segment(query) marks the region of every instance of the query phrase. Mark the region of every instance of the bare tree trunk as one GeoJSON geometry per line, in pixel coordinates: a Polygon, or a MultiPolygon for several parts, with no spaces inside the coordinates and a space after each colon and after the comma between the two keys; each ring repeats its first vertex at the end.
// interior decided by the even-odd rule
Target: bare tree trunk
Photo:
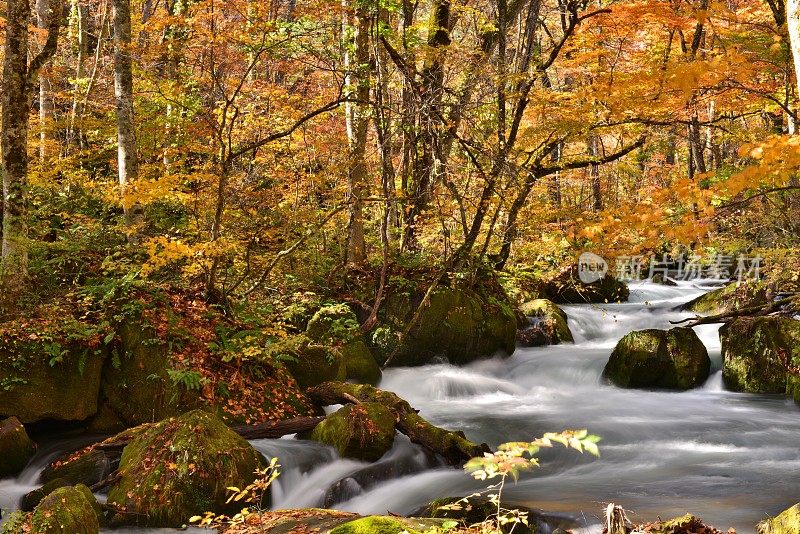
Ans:
{"type": "Polygon", "coordinates": [[[800,96],[800,0],[787,0],[786,3],[787,22],[794,66],[798,93],[800,96]]]}
{"type": "MultiPolygon", "coordinates": [[[[551,204],[554,208],[559,209],[562,207],[562,199],[560,177],[560,172],[555,172],[548,178],[548,195],[551,204]]],[[[563,144],[560,143],[551,150],[551,161],[556,164],[560,161],[563,148],[563,144]]]]}
{"type": "Polygon", "coordinates": [[[39,54],[28,65],[28,27],[31,11],[29,0],[9,0],[6,4],[6,29],[2,86],[2,122],[1,127],[3,178],[3,228],[0,273],[3,288],[2,295],[6,305],[12,304],[22,285],[27,272],[27,250],[25,242],[27,238],[27,179],[28,165],[27,144],[28,122],[35,80],[41,68],[55,53],[60,23],[61,5],[59,0],[54,0],[49,18],[47,41],[39,54]]]}
{"type": "Polygon", "coordinates": [[[71,110],[67,139],[69,143],[75,143],[83,149],[83,136],[77,123],[78,119],[83,116],[83,86],[87,81],[85,64],[88,53],[88,33],[87,29],[88,15],[88,4],[81,0],[72,0],[72,8],[73,17],[76,23],[75,33],[76,43],[76,61],[75,80],[73,86],[73,102],[71,110]]]}
{"type": "MultiPolygon", "coordinates": [[[[48,140],[52,138],[50,130],[54,114],[54,104],[50,79],[48,70],[44,68],[40,70],[38,78],[39,82],[39,123],[40,133],[39,158],[42,163],[45,161],[48,155],[48,140]]],[[[47,29],[49,22],[51,0],[36,0],[36,9],[37,27],[40,29],[47,29]]]]}
{"type": "Polygon", "coordinates": [[[130,52],[131,42],[131,23],[130,0],[113,0],[114,58],[114,82],[117,118],[118,156],[118,176],[126,226],[132,226],[136,221],[138,208],[125,197],[129,184],[138,177],[138,156],[137,152],[133,102],[133,89],[132,60],[130,52]]]}
{"type": "MultiPolygon", "coordinates": [[[[602,188],[599,164],[593,163],[590,167],[590,172],[593,202],[592,207],[593,211],[598,212],[602,210],[604,206],[602,192],[602,188]]],[[[596,158],[601,156],[600,141],[597,136],[592,136],[589,141],[588,146],[588,152],[591,157],[596,158]]]]}
{"type": "MultiPolygon", "coordinates": [[[[368,179],[365,159],[369,110],[370,81],[369,76],[369,31],[370,19],[368,10],[363,7],[357,7],[353,21],[354,29],[351,42],[345,48],[345,68],[347,73],[345,82],[356,102],[346,102],[346,124],[349,148],[348,193],[350,204],[350,214],[348,228],[347,263],[353,265],[362,265],[366,259],[366,253],[364,231],[364,204],[363,199],[368,189],[368,179]]],[[[350,18],[347,0],[343,0],[343,37],[350,33],[350,18]]]]}

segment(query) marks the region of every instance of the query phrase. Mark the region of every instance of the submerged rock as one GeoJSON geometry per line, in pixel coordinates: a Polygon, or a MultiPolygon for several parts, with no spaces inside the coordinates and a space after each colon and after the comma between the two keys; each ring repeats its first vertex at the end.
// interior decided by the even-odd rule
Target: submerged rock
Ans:
{"type": "Polygon", "coordinates": [[[520,312],[526,317],[528,324],[517,332],[517,340],[520,345],[526,347],[557,344],[575,341],[567,323],[567,314],[551,301],[544,299],[537,299],[525,303],[520,308],[520,312]]]}
{"type": "Polygon", "coordinates": [[[55,490],[47,496],[36,506],[31,519],[31,532],[38,534],[99,534],[101,512],[99,506],[91,492],[86,486],[79,485],[74,487],[63,487],[55,490]]]}
{"type": "Polygon", "coordinates": [[[15,476],[22,471],[36,452],[36,444],[29,438],[23,425],[16,417],[10,417],[0,422],[0,459],[0,478],[10,476],[15,476]]]}
{"type": "Polygon", "coordinates": [[[588,284],[583,283],[579,278],[577,265],[574,265],[560,272],[560,273],[545,284],[545,293],[550,300],[556,303],[576,304],[587,303],[599,303],[624,302],[628,300],[629,294],[629,288],[625,283],[608,274],[599,280],[588,284]]]}
{"type": "Polygon", "coordinates": [[[685,390],[700,386],[707,378],[710,371],[710,360],[706,349],[693,330],[686,328],[674,328],[666,331],[653,329],[632,332],[623,337],[616,346],[603,372],[603,376],[619,387],[630,388],[659,388],[685,390]]]}
{"type": "Polygon", "coordinates": [[[334,447],[344,457],[367,461],[376,461],[386,453],[391,448],[394,441],[396,417],[392,410],[378,402],[367,402],[359,404],[350,404],[346,405],[317,425],[311,433],[311,439],[334,447]]]}
{"type": "Polygon", "coordinates": [[[248,442],[228,428],[219,418],[201,410],[194,410],[181,416],[142,426],[133,430],[133,439],[123,450],[118,474],[119,478],[109,491],[108,503],[120,510],[114,521],[120,523],[164,527],[178,527],[187,522],[190,517],[209,511],[220,513],[238,512],[240,503],[227,504],[227,486],[244,487],[255,479],[255,471],[264,466],[264,459],[248,442]]]}
{"type": "Polygon", "coordinates": [[[737,391],[756,393],[790,394],[800,403],[800,332],[800,321],[786,318],[768,317],[760,317],[754,318],[742,317],[721,326],[720,331],[723,361],[723,378],[728,388],[737,391]]]}
{"type": "Polygon", "coordinates": [[[800,502],[784,511],[776,517],[763,521],[757,525],[758,534],[797,534],[800,530],[800,502]]]}
{"type": "Polygon", "coordinates": [[[738,309],[768,303],[770,298],[767,285],[762,282],[750,281],[745,283],[732,283],[720,288],[706,293],[681,306],[681,310],[713,315],[729,312],[738,309]]]}

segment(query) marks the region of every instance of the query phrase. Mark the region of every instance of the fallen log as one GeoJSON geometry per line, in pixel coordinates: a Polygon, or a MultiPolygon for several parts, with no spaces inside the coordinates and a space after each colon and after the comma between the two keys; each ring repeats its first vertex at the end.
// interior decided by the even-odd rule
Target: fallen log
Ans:
{"type": "Polygon", "coordinates": [[[700,325],[709,324],[726,323],[744,316],[757,317],[761,316],[774,315],[790,317],[798,313],[800,305],[800,295],[794,294],[776,301],[737,309],[722,313],[703,317],[698,315],[697,316],[675,321],[670,321],[671,324],[680,325],[687,327],[692,327],[700,325]]]}
{"type": "Polygon", "coordinates": [[[460,466],[472,458],[490,452],[490,448],[485,444],[477,444],[469,441],[461,431],[450,431],[433,425],[419,415],[409,403],[391,392],[380,390],[371,386],[338,382],[327,382],[311,388],[307,392],[313,401],[323,406],[360,402],[375,402],[380,403],[394,411],[397,419],[396,428],[413,442],[443,457],[448,464],[460,466]]]}
{"type": "Polygon", "coordinates": [[[232,427],[232,430],[246,439],[277,439],[285,435],[313,430],[326,417],[322,416],[316,417],[300,417],[278,421],[273,421],[252,425],[245,425],[232,427]]]}

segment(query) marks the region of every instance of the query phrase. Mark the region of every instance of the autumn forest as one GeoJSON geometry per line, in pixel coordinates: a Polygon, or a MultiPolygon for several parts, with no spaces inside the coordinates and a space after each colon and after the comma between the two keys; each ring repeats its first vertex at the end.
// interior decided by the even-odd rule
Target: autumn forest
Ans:
{"type": "Polygon", "coordinates": [[[0,0],[2,231],[0,263],[0,530],[7,533],[100,533],[134,526],[153,533],[188,527],[233,534],[319,532],[334,534],[717,533],[800,534],[800,483],[791,475],[800,459],[800,87],[800,0],[0,0]]]}

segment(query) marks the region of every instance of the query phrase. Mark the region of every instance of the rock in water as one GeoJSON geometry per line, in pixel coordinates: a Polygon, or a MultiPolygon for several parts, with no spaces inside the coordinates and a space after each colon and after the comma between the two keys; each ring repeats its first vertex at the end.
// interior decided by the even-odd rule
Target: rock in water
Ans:
{"type": "Polygon", "coordinates": [[[36,452],[36,445],[28,436],[22,423],[15,417],[10,417],[0,422],[0,459],[0,477],[15,476],[21,472],[36,452]]]}
{"type": "Polygon", "coordinates": [[[200,515],[207,511],[218,513],[235,513],[241,508],[240,503],[225,504],[228,496],[227,486],[244,487],[255,479],[255,470],[265,467],[263,457],[248,442],[228,428],[219,418],[201,410],[195,410],[177,417],[138,427],[132,440],[124,449],[120,463],[119,478],[109,491],[108,503],[122,510],[114,522],[160,527],[178,527],[186,523],[191,516],[200,515]]]}
{"type": "Polygon", "coordinates": [[[528,320],[528,325],[517,332],[517,341],[522,346],[537,346],[557,344],[568,342],[573,342],[573,336],[567,323],[568,318],[565,312],[552,302],[546,299],[535,299],[520,306],[520,311],[528,320]]]}
{"type": "Polygon", "coordinates": [[[681,306],[681,310],[710,314],[717,314],[726,313],[738,309],[767,303],[769,299],[767,285],[760,282],[751,281],[746,283],[732,283],[721,288],[706,293],[681,306]]]}
{"type": "Polygon", "coordinates": [[[800,530],[800,502],[791,507],[772,519],[766,520],[759,523],[757,529],[759,534],[797,534],[800,530]]]}
{"type": "Polygon", "coordinates": [[[355,405],[351,404],[343,407],[320,423],[311,433],[311,439],[333,446],[344,457],[367,461],[376,461],[392,447],[395,435],[395,415],[387,406],[374,402],[367,402],[355,405]]]}
{"type": "Polygon", "coordinates": [[[63,487],[55,490],[46,497],[36,506],[31,519],[32,534],[99,534],[100,522],[100,508],[91,492],[86,486],[79,485],[74,487],[63,487]]]}
{"type": "Polygon", "coordinates": [[[686,328],[674,328],[668,331],[653,329],[632,332],[623,337],[617,344],[602,375],[617,386],[627,388],[658,388],[684,390],[700,386],[707,378],[710,371],[710,360],[706,349],[693,330],[686,328]]]}
{"type": "Polygon", "coordinates": [[[768,317],[743,317],[726,324],[719,331],[721,340],[723,361],[723,378],[728,388],[737,391],[757,393],[786,393],[794,396],[796,401],[800,402],[800,377],[798,373],[800,365],[800,321],[786,318],[768,317]]]}
{"type": "Polygon", "coordinates": [[[579,279],[578,266],[574,265],[564,270],[545,284],[546,297],[556,303],[578,304],[585,303],[599,303],[624,302],[628,300],[629,294],[629,289],[627,285],[608,274],[599,280],[586,284],[579,279]]]}

